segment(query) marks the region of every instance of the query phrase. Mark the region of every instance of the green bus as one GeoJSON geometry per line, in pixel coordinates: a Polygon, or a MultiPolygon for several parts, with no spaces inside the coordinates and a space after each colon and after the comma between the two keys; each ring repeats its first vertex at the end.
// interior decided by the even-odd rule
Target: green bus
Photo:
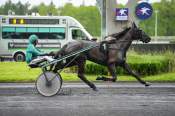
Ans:
{"type": "Polygon", "coordinates": [[[74,41],[78,39],[92,39],[92,37],[80,23],[75,19],[71,17],[67,16],[17,16],[11,15],[13,16],[7,15],[0,15],[0,57],[4,56],[8,56],[12,57],[15,61],[25,61],[25,50],[27,46],[28,42],[28,37],[32,34],[36,34],[39,38],[39,43],[37,47],[44,51],[52,51],[57,50],[67,43],[67,42],[74,41]]]}

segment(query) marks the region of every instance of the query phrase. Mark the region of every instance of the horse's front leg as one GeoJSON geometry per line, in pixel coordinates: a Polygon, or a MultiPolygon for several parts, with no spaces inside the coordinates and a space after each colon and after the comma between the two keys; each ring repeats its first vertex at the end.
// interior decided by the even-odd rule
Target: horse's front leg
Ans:
{"type": "Polygon", "coordinates": [[[130,66],[125,62],[122,66],[123,66],[123,67],[127,72],[135,77],[140,83],[145,85],[146,86],[150,86],[150,83],[146,82],[139,77],[138,74],[137,74],[131,70],[130,66]]]}
{"type": "Polygon", "coordinates": [[[108,70],[110,73],[112,77],[111,81],[115,82],[117,79],[116,68],[115,63],[112,63],[108,65],[108,70]]]}
{"type": "Polygon", "coordinates": [[[112,77],[113,78],[108,78],[103,76],[97,77],[96,81],[97,80],[110,81],[115,82],[117,79],[116,68],[115,63],[110,63],[112,64],[108,64],[107,68],[108,66],[108,71],[109,71],[112,77]]]}
{"type": "Polygon", "coordinates": [[[98,91],[98,90],[94,84],[88,80],[87,79],[84,74],[85,70],[85,60],[78,62],[78,77],[89,86],[90,86],[90,89],[91,87],[94,91],[98,91]]]}

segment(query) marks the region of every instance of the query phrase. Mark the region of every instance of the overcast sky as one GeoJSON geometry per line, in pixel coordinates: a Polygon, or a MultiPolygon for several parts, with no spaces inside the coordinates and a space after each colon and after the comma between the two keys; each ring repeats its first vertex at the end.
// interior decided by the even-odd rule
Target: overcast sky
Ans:
{"type": "MultiPolygon", "coordinates": [[[[17,3],[19,1],[23,2],[21,3],[26,3],[28,1],[33,7],[33,5],[37,5],[41,3],[42,2],[43,2],[47,5],[52,1],[53,1],[53,3],[57,6],[63,6],[65,3],[70,2],[74,4],[76,6],[77,6],[81,5],[83,1],[85,2],[85,5],[96,5],[96,0],[11,0],[13,3],[17,3]]],[[[118,3],[126,4],[128,0],[117,0],[118,3]]],[[[0,0],[0,5],[4,4],[7,0],[0,0]]],[[[161,0],[147,0],[150,2],[156,2],[161,0]]]]}

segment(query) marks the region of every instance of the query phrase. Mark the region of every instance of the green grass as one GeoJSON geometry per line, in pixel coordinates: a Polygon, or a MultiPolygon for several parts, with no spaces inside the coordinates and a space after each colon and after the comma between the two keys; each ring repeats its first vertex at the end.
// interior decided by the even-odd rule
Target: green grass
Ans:
{"type": "MultiPolygon", "coordinates": [[[[37,78],[37,76],[41,73],[41,69],[30,69],[27,65],[26,63],[14,62],[0,62],[0,82],[34,82],[37,78]]],[[[165,82],[163,81],[170,82],[175,82],[175,72],[171,72],[173,73],[158,74],[160,75],[150,76],[146,76],[142,79],[149,81],[154,81],[165,82]]],[[[80,81],[80,80],[77,76],[77,74],[73,73],[68,73],[62,72],[61,74],[63,78],[64,81],[80,81]]],[[[118,79],[120,81],[136,81],[134,77],[128,76],[119,76],[118,79]]],[[[100,75],[87,75],[87,78],[92,81],[95,81],[96,77],[100,75]]]]}
{"type": "Polygon", "coordinates": [[[40,69],[30,69],[27,65],[26,63],[14,62],[1,62],[0,65],[0,82],[31,82],[35,80],[36,80],[37,74],[38,76],[41,72],[40,69]]]}

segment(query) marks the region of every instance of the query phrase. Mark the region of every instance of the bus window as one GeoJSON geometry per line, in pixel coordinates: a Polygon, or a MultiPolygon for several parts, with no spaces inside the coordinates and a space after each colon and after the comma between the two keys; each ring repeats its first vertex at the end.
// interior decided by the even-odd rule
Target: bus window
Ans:
{"type": "Polygon", "coordinates": [[[61,40],[65,39],[65,33],[33,33],[35,34],[41,39],[50,39],[61,40]]]}
{"type": "Polygon", "coordinates": [[[83,33],[85,32],[83,32],[79,29],[72,29],[72,39],[77,40],[86,40],[87,38],[87,36],[83,33]]]}
{"type": "Polygon", "coordinates": [[[65,39],[65,33],[49,33],[48,38],[49,39],[62,39],[60,40],[65,39]]]}
{"type": "Polygon", "coordinates": [[[65,28],[61,27],[52,27],[54,28],[50,27],[51,28],[47,27],[18,27],[14,28],[3,28],[2,34],[2,38],[5,39],[28,39],[29,36],[33,34],[35,34],[41,39],[50,39],[61,40],[65,39],[65,28]]]}

